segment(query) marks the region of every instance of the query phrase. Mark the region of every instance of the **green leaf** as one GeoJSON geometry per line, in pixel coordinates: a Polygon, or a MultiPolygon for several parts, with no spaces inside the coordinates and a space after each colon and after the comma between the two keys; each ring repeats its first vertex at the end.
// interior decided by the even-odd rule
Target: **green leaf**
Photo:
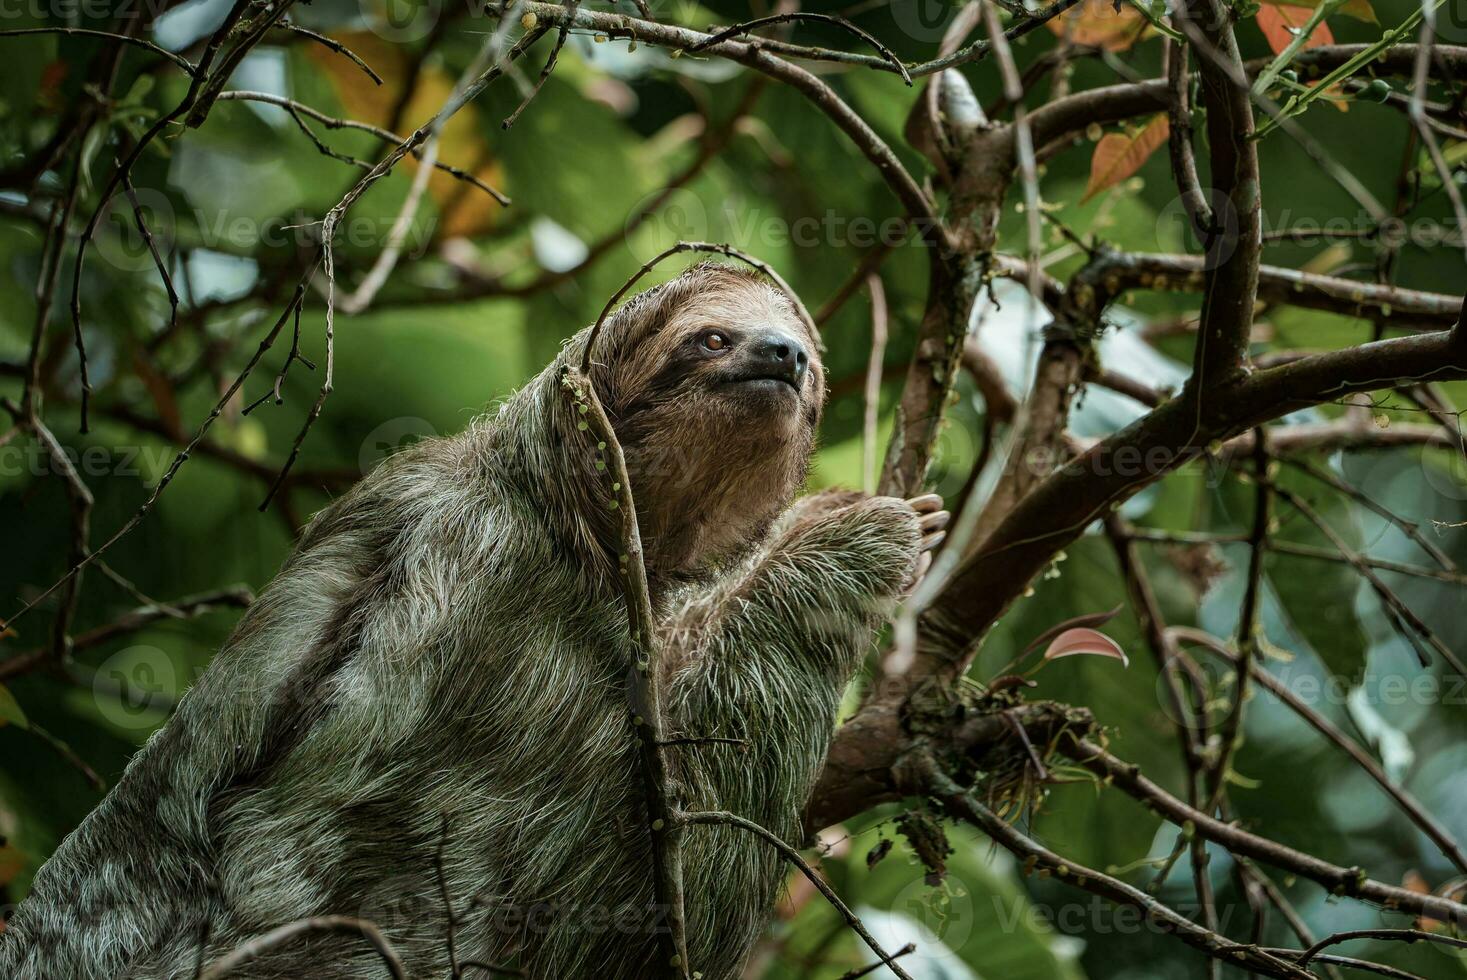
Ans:
{"type": "Polygon", "coordinates": [[[26,730],[29,726],[29,722],[25,714],[11,692],[4,685],[0,683],[0,728],[9,723],[26,730]]]}

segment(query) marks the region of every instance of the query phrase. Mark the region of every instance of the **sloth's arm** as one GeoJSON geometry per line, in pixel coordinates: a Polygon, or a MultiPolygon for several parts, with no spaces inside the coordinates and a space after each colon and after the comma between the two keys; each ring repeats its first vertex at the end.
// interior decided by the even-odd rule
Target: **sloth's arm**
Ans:
{"type": "Polygon", "coordinates": [[[870,644],[873,632],[914,577],[925,538],[920,514],[905,501],[832,490],[802,499],[777,524],[770,545],[747,568],[723,581],[685,607],[667,625],[673,712],[694,710],[689,685],[717,685],[724,668],[744,672],[755,665],[815,675],[836,688],[844,684],[870,644]]]}

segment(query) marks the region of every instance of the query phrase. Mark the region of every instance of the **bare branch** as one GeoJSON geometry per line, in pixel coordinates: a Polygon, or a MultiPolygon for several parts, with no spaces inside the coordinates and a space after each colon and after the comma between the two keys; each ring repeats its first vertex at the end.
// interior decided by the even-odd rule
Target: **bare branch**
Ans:
{"type": "Polygon", "coordinates": [[[136,46],[166,59],[177,66],[190,76],[195,76],[203,67],[197,67],[185,58],[154,43],[145,39],[108,31],[73,27],[41,27],[0,30],[0,37],[14,37],[43,34],[57,34],[103,38],[119,43],[136,46]]]}
{"type": "Polygon", "coordinates": [[[972,823],[1028,866],[1041,866],[1058,879],[1116,902],[1142,909],[1152,923],[1208,956],[1245,964],[1251,970],[1268,976],[1312,980],[1307,972],[1253,946],[1237,943],[1180,915],[1144,892],[1120,880],[1058,855],[1029,838],[1001,819],[942,773],[929,757],[919,763],[930,790],[953,817],[972,823]]]}
{"type": "Polygon", "coordinates": [[[720,31],[689,49],[690,52],[698,52],[721,42],[746,35],[762,27],[798,21],[811,21],[830,24],[855,35],[876,49],[878,55],[902,77],[906,85],[912,86],[912,79],[903,63],[883,44],[871,34],[841,17],[827,14],[794,11],[770,15],[739,23],[720,31]]]}
{"type": "Polygon", "coordinates": [[[377,85],[383,85],[383,79],[372,69],[368,63],[340,42],[327,36],[288,21],[283,21],[275,25],[273,29],[282,30],[311,39],[332,51],[347,58],[357,66],[377,85]]]}
{"type": "MultiPolygon", "coordinates": [[[[1467,874],[1467,854],[1445,828],[1403,787],[1396,783],[1364,749],[1323,715],[1312,708],[1290,689],[1288,685],[1274,676],[1256,661],[1247,660],[1250,677],[1286,705],[1325,738],[1350,756],[1382,789],[1460,871],[1467,874]]],[[[1179,641],[1194,644],[1235,664],[1242,664],[1246,660],[1216,638],[1198,629],[1178,626],[1169,628],[1168,635],[1179,641]]]]}
{"type": "Polygon", "coordinates": [[[1467,906],[1433,894],[1423,894],[1370,879],[1359,867],[1344,868],[1248,832],[1186,805],[1139,772],[1139,768],[1121,761],[1098,746],[1081,739],[1061,740],[1060,749],[1086,768],[1111,782],[1114,786],[1150,806],[1164,818],[1180,826],[1189,822],[1198,834],[1234,852],[1313,881],[1335,894],[1367,901],[1404,914],[1429,917],[1467,925],[1467,906]]]}

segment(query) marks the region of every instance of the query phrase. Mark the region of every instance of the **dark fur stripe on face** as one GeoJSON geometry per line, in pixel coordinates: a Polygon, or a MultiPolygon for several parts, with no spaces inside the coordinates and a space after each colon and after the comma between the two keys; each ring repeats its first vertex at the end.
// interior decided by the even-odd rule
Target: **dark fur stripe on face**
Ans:
{"type": "Polygon", "coordinates": [[[757,272],[737,266],[710,262],[695,266],[674,279],[633,297],[608,319],[593,352],[593,378],[609,414],[615,420],[623,418],[635,407],[653,400],[687,376],[687,367],[674,358],[678,348],[692,339],[691,334],[700,326],[779,328],[800,339],[813,356],[811,397],[803,400],[823,407],[825,392],[818,356],[820,338],[811,334],[786,296],[757,272]]]}

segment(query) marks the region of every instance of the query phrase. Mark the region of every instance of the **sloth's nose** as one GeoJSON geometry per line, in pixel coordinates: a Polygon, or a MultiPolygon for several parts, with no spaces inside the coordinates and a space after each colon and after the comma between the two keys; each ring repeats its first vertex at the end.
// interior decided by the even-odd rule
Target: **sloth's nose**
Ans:
{"type": "Polygon", "coordinates": [[[809,365],[809,355],[804,346],[795,338],[779,333],[769,333],[758,340],[754,346],[753,357],[762,369],[770,370],[774,376],[787,381],[795,387],[800,387],[809,365]]]}

